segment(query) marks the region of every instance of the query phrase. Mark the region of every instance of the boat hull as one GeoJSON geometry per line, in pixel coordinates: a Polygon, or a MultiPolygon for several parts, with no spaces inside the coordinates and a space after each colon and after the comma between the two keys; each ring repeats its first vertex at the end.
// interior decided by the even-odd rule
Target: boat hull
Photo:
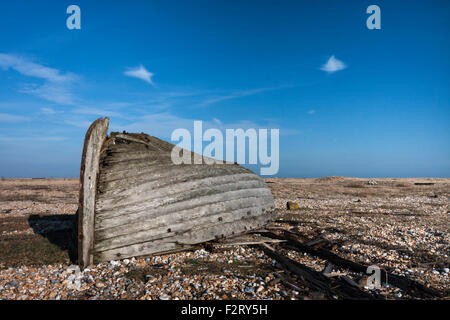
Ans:
{"type": "Polygon", "coordinates": [[[82,160],[82,183],[80,192],[79,227],[79,262],[82,267],[97,262],[185,250],[199,243],[236,235],[262,227],[271,219],[274,205],[270,190],[262,179],[251,171],[236,164],[174,164],[170,158],[174,145],[145,134],[113,133],[109,137],[104,133],[108,126],[108,118],[98,120],[88,129],[82,160]],[[92,169],[92,174],[87,174],[83,167],[92,169]]]}

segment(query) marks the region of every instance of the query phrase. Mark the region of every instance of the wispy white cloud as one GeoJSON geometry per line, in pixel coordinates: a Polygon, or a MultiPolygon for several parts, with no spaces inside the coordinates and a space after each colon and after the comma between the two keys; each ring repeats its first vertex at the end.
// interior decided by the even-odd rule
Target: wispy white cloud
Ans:
{"type": "Polygon", "coordinates": [[[328,59],[328,60],[320,69],[329,73],[333,73],[344,69],[347,67],[345,63],[340,60],[336,59],[334,55],[328,59]]]}
{"type": "Polygon", "coordinates": [[[127,76],[134,77],[142,80],[152,85],[154,85],[152,78],[154,74],[154,73],[148,71],[144,66],[140,65],[139,67],[129,69],[123,73],[127,76]]]}
{"type": "Polygon", "coordinates": [[[32,94],[49,101],[64,105],[74,105],[77,99],[69,89],[69,83],[64,84],[62,83],[55,83],[49,82],[42,85],[37,85],[27,86],[20,91],[28,94],[32,94]]]}
{"type": "Polygon", "coordinates": [[[18,122],[29,121],[30,119],[30,118],[22,116],[14,115],[12,114],[0,113],[0,122],[18,122]]]}
{"type": "Polygon", "coordinates": [[[44,84],[35,84],[27,85],[22,91],[22,92],[36,95],[44,99],[61,104],[74,104],[74,97],[69,88],[71,84],[77,80],[79,77],[72,73],[62,73],[60,70],[48,67],[42,65],[16,55],[0,53],[0,68],[4,70],[12,69],[23,75],[44,80],[44,84]]]}
{"type": "Polygon", "coordinates": [[[316,111],[313,109],[312,109],[308,111],[308,114],[312,115],[315,114],[316,111]]]}
{"type": "Polygon", "coordinates": [[[24,75],[40,78],[53,82],[64,82],[73,80],[76,76],[70,73],[63,74],[59,70],[52,68],[46,67],[42,65],[32,62],[20,57],[14,55],[8,54],[0,53],[0,67],[6,70],[11,68],[19,72],[24,75]]]}
{"type": "Polygon", "coordinates": [[[53,109],[48,107],[45,107],[40,109],[41,113],[48,115],[52,115],[56,113],[57,112],[53,109]]]}
{"type": "Polygon", "coordinates": [[[86,130],[89,128],[93,121],[85,120],[64,120],[64,124],[65,123],[72,126],[80,128],[84,128],[86,130]]]}
{"type": "Polygon", "coordinates": [[[121,117],[121,114],[117,112],[113,111],[105,110],[101,109],[84,107],[85,108],[79,108],[72,110],[73,113],[91,115],[104,116],[117,117],[121,117]]]}
{"type": "Polygon", "coordinates": [[[226,93],[214,95],[207,97],[204,101],[199,104],[199,106],[206,106],[220,102],[228,100],[241,98],[258,94],[264,92],[279,89],[279,87],[275,87],[271,88],[261,88],[245,90],[237,90],[226,93]]]}
{"type": "MultiPolygon", "coordinates": [[[[146,114],[126,125],[111,123],[111,131],[120,131],[125,130],[128,132],[143,132],[161,138],[170,139],[172,133],[174,129],[183,128],[192,131],[193,129],[194,120],[201,120],[203,119],[192,119],[180,117],[168,112],[160,112],[162,113],[146,114]]],[[[224,134],[226,129],[236,129],[240,128],[244,130],[251,129],[275,128],[280,129],[280,135],[296,135],[301,133],[298,129],[280,128],[280,126],[275,123],[271,123],[268,125],[264,125],[248,120],[241,120],[234,122],[229,122],[225,123],[215,117],[210,120],[203,120],[203,129],[215,128],[221,130],[224,134]]]]}
{"type": "Polygon", "coordinates": [[[67,137],[57,136],[49,136],[45,137],[35,136],[19,137],[5,136],[0,136],[0,142],[18,142],[25,141],[23,142],[30,141],[61,141],[68,140],[68,138],[67,137]]]}
{"type": "Polygon", "coordinates": [[[193,124],[193,120],[179,117],[168,112],[162,112],[156,113],[143,115],[133,121],[125,125],[122,125],[118,123],[110,123],[110,127],[111,131],[120,131],[125,130],[128,132],[144,132],[151,135],[162,138],[170,138],[172,131],[178,128],[191,128],[193,124]]]}
{"type": "Polygon", "coordinates": [[[222,125],[223,124],[221,120],[216,118],[213,118],[213,122],[217,124],[218,125],[222,125]]]}
{"type": "Polygon", "coordinates": [[[113,108],[117,108],[128,107],[132,105],[130,102],[113,102],[105,104],[105,106],[113,108]]]}

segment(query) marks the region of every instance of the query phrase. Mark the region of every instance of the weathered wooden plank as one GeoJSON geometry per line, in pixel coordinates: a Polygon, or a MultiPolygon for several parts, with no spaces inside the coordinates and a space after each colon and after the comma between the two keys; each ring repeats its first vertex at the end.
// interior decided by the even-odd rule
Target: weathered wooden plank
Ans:
{"type": "Polygon", "coordinates": [[[148,157],[140,160],[131,160],[127,162],[122,162],[105,165],[104,163],[101,175],[105,182],[117,179],[122,179],[127,177],[127,173],[133,175],[145,172],[151,169],[156,171],[160,170],[164,172],[168,170],[183,170],[187,172],[202,170],[214,170],[216,169],[229,170],[233,172],[243,172],[254,173],[249,169],[230,164],[216,164],[213,166],[190,164],[182,164],[178,165],[171,163],[166,163],[164,158],[154,156],[150,154],[148,157]]]}
{"type": "Polygon", "coordinates": [[[204,194],[212,194],[232,190],[265,187],[265,183],[249,174],[237,174],[233,175],[228,175],[204,178],[192,180],[183,179],[182,181],[174,183],[169,183],[158,186],[158,182],[152,182],[140,184],[134,186],[126,189],[112,190],[108,190],[99,196],[97,204],[97,208],[99,211],[105,208],[115,207],[118,203],[122,206],[134,204],[138,202],[162,198],[187,199],[204,194]]]}
{"type": "Polygon", "coordinates": [[[94,261],[97,262],[120,259],[123,259],[129,257],[133,257],[144,256],[154,254],[160,252],[168,252],[180,250],[191,247],[177,244],[174,238],[172,241],[162,240],[151,241],[141,244],[134,244],[134,245],[101,252],[96,252],[94,256],[94,261]]]}
{"type": "Polygon", "coordinates": [[[162,159],[167,158],[167,155],[163,155],[152,153],[153,150],[149,150],[147,149],[130,151],[126,152],[122,151],[112,151],[109,147],[106,151],[104,157],[100,160],[102,160],[102,164],[105,164],[109,162],[138,159],[145,158],[153,156],[156,159],[162,159]]]}
{"type": "Polygon", "coordinates": [[[153,212],[141,212],[131,216],[120,216],[115,219],[100,219],[96,218],[96,233],[99,240],[115,236],[143,230],[147,230],[165,225],[169,227],[172,224],[178,223],[187,219],[193,220],[201,217],[215,214],[219,214],[236,210],[254,207],[259,207],[266,210],[273,202],[272,197],[250,197],[248,198],[239,198],[226,201],[209,203],[205,205],[197,206],[193,208],[186,208],[170,211],[164,208],[164,211],[155,210],[153,212]]]}
{"type": "Polygon", "coordinates": [[[259,226],[263,225],[267,222],[268,218],[267,216],[261,216],[254,218],[252,217],[243,219],[226,224],[220,224],[206,229],[201,232],[195,231],[187,232],[177,237],[173,237],[162,240],[154,240],[113,249],[100,252],[96,252],[95,257],[96,261],[104,261],[129,257],[133,257],[144,256],[164,251],[172,251],[188,248],[195,244],[229,236],[235,234],[241,233],[259,226]]]}
{"type": "Polygon", "coordinates": [[[101,250],[113,248],[115,246],[130,244],[134,242],[141,242],[145,240],[155,239],[170,236],[177,236],[189,230],[199,230],[199,232],[212,225],[236,221],[248,216],[256,217],[265,213],[260,203],[253,203],[238,209],[210,213],[210,211],[200,210],[194,214],[188,215],[183,212],[177,212],[176,217],[175,214],[164,216],[157,220],[150,220],[145,222],[130,224],[112,229],[96,230],[96,250],[101,250]]]}
{"type": "MultiPolygon", "coordinates": [[[[212,168],[208,168],[197,166],[194,168],[181,167],[176,165],[171,166],[165,165],[157,165],[159,166],[149,165],[142,168],[136,169],[131,166],[130,170],[122,173],[112,172],[116,175],[100,176],[99,185],[103,190],[103,193],[107,193],[111,190],[115,192],[133,187],[137,184],[156,182],[169,184],[178,181],[182,181],[207,177],[237,174],[243,174],[242,170],[237,170],[232,168],[233,166],[227,166],[212,168]]],[[[107,175],[110,172],[105,170],[107,175]]],[[[255,175],[247,171],[248,174],[255,175]]]]}
{"type": "Polygon", "coordinates": [[[217,223],[216,225],[210,226],[201,230],[202,232],[198,230],[191,230],[180,235],[177,238],[178,243],[184,244],[188,244],[192,245],[215,239],[225,238],[226,237],[245,232],[252,229],[260,227],[267,223],[270,218],[268,215],[260,215],[256,216],[247,216],[235,221],[227,223],[217,223]]]}
{"type": "Polygon", "coordinates": [[[211,215],[205,215],[195,218],[190,219],[188,218],[177,223],[162,223],[160,222],[158,227],[150,227],[147,230],[138,224],[129,227],[130,232],[117,236],[107,230],[103,230],[108,239],[96,239],[95,251],[100,251],[122,246],[170,236],[171,237],[182,235],[184,233],[193,230],[197,230],[200,234],[205,229],[215,225],[237,221],[245,217],[251,216],[256,217],[263,214],[261,207],[249,207],[232,211],[216,213],[211,215]]]}
{"type": "Polygon", "coordinates": [[[146,211],[151,215],[148,215],[152,217],[156,214],[155,210],[162,214],[178,210],[182,210],[186,208],[193,208],[216,202],[222,202],[242,197],[246,198],[251,197],[271,197],[270,190],[262,188],[257,189],[234,190],[216,194],[201,196],[194,198],[190,198],[186,200],[180,199],[177,201],[172,201],[164,199],[159,199],[151,201],[140,202],[131,206],[127,206],[123,208],[114,208],[102,213],[98,211],[97,217],[103,221],[120,216],[127,216],[131,218],[139,216],[143,218],[147,218],[146,211]]]}
{"type": "Polygon", "coordinates": [[[240,170],[233,170],[230,168],[222,167],[217,170],[213,168],[202,170],[202,168],[179,168],[176,166],[148,166],[147,171],[140,170],[135,170],[131,167],[129,176],[112,181],[105,181],[101,176],[100,183],[106,193],[114,191],[117,192],[125,191],[133,187],[140,187],[137,185],[148,184],[160,181],[169,184],[176,181],[186,181],[195,178],[205,178],[217,176],[221,176],[239,174],[245,174],[252,175],[255,180],[260,179],[255,177],[253,173],[249,172],[244,172],[240,170]]]}
{"type": "Polygon", "coordinates": [[[81,267],[85,267],[93,263],[94,229],[94,215],[97,184],[97,179],[99,168],[100,149],[107,135],[108,126],[109,122],[109,118],[100,118],[91,125],[86,134],[83,149],[80,172],[80,185],[81,183],[79,198],[78,219],[78,260],[81,267]]]}
{"type": "MultiPolygon", "coordinates": [[[[127,178],[127,173],[129,173],[133,176],[146,172],[156,171],[160,169],[170,168],[167,164],[161,164],[158,159],[153,159],[155,160],[141,161],[134,163],[123,163],[113,166],[108,166],[103,168],[100,174],[100,178],[105,182],[119,180],[127,178]],[[132,172],[129,171],[129,168],[132,168],[132,172]]],[[[173,165],[173,170],[177,167],[181,167],[184,165],[178,165],[180,166],[173,165]]]]}
{"type": "Polygon", "coordinates": [[[167,162],[171,160],[170,155],[153,154],[146,152],[140,152],[142,153],[126,154],[122,153],[106,159],[102,160],[102,165],[107,166],[111,166],[123,163],[137,163],[143,161],[148,161],[157,160],[161,162],[167,162]]]}

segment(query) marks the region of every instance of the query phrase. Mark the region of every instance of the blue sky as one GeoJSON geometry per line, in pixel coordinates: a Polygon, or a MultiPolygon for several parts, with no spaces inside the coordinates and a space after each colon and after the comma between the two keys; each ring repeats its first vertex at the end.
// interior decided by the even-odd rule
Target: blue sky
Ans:
{"type": "Polygon", "coordinates": [[[450,2],[446,1],[216,1],[1,1],[0,10],[0,177],[78,177],[84,133],[91,122],[101,116],[110,116],[110,129],[143,132],[168,140],[175,128],[193,129],[193,120],[202,120],[206,126],[220,128],[280,128],[280,177],[314,177],[332,175],[371,177],[450,176],[450,133],[449,76],[450,2]],[[81,9],[81,30],[69,30],[66,26],[66,7],[76,3],[81,9]],[[368,30],[366,9],[371,3],[381,7],[381,30],[368,30]]]}

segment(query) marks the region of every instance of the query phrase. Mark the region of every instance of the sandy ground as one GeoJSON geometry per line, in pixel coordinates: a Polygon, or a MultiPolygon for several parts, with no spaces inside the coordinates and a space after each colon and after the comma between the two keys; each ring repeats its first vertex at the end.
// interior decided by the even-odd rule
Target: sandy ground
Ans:
{"type": "MultiPolygon", "coordinates": [[[[0,298],[9,299],[320,299],[322,294],[299,284],[296,289],[279,282],[282,271],[276,263],[257,248],[249,246],[225,247],[217,253],[202,249],[168,255],[102,263],[80,272],[69,259],[68,246],[73,215],[76,211],[79,183],[78,179],[2,179],[0,183],[0,298]]],[[[326,239],[326,248],[343,257],[368,265],[376,265],[439,290],[444,297],[449,297],[450,279],[450,222],[450,179],[375,179],[377,184],[371,186],[366,179],[328,177],[316,179],[265,179],[275,198],[276,209],[273,226],[297,232],[307,239],[326,239]],[[296,201],[300,207],[297,211],[286,210],[286,201],[296,201]]],[[[289,257],[320,273],[326,266],[326,261],[293,251],[285,251],[289,257]]],[[[387,287],[380,292],[390,299],[412,298],[397,288],[387,287]]],[[[365,277],[337,268],[336,273],[345,273],[357,283],[365,277]]]]}

